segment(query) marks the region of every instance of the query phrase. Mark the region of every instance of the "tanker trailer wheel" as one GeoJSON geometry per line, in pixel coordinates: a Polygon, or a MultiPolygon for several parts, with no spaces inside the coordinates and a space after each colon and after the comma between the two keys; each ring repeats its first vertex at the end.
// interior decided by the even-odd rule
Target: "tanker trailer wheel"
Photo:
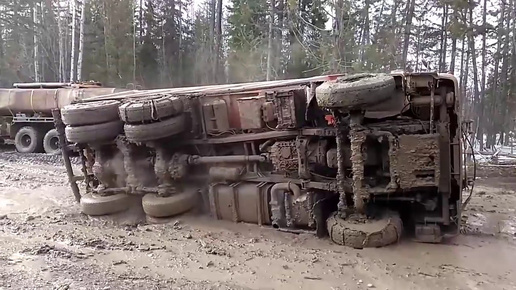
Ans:
{"type": "Polygon", "coordinates": [[[98,143],[111,141],[121,134],[123,129],[123,123],[119,120],[109,122],[100,124],[81,126],[67,126],[65,129],[65,134],[68,141],[72,143],[93,143],[98,142],[98,143]]]}
{"type": "Polygon", "coordinates": [[[61,111],[63,123],[70,126],[80,126],[98,124],[104,123],[116,120],[119,120],[118,109],[120,102],[118,101],[113,100],[109,101],[101,101],[86,103],[81,103],[65,106],[61,111]]]}
{"type": "Polygon", "coordinates": [[[183,191],[172,195],[167,197],[161,197],[156,194],[148,194],[143,197],[142,202],[143,209],[146,214],[151,217],[159,218],[163,218],[175,216],[189,211],[194,207],[198,199],[199,194],[197,189],[187,189],[183,191]]]}
{"type": "Polygon", "coordinates": [[[38,153],[42,152],[43,138],[41,132],[35,128],[30,126],[26,126],[19,129],[15,136],[15,146],[18,152],[23,153],[38,153]]]}
{"type": "Polygon", "coordinates": [[[178,116],[172,117],[161,121],[147,124],[141,124],[137,125],[129,124],[125,124],[124,127],[125,134],[128,140],[132,142],[141,142],[152,141],[173,136],[180,133],[184,131],[185,127],[185,115],[180,115],[178,116]]]}
{"type": "Polygon", "coordinates": [[[330,238],[334,243],[359,249],[366,248],[387,246],[400,240],[403,228],[403,223],[398,213],[388,210],[384,210],[378,214],[376,218],[370,219],[363,218],[353,214],[343,220],[335,211],[327,220],[327,227],[330,238]]]}
{"type": "Polygon", "coordinates": [[[89,194],[82,196],[80,202],[81,212],[87,215],[94,216],[108,215],[118,213],[126,210],[130,208],[130,203],[129,196],[125,194],[118,194],[106,196],[102,196],[95,194],[89,194]]]}
{"type": "Polygon", "coordinates": [[[183,113],[183,105],[182,100],[176,97],[165,97],[157,99],[145,100],[129,102],[124,104],[119,107],[119,114],[122,121],[131,124],[148,122],[160,120],[183,113]]]}
{"type": "Polygon", "coordinates": [[[316,88],[316,96],[317,102],[320,107],[337,109],[352,110],[365,110],[369,106],[378,104],[394,96],[396,86],[395,81],[393,76],[386,74],[371,74],[366,73],[362,74],[357,74],[341,77],[334,80],[325,82],[316,88]]]}
{"type": "Polygon", "coordinates": [[[43,145],[44,151],[48,154],[59,154],[61,150],[60,147],[59,142],[59,138],[58,133],[56,129],[50,129],[45,135],[43,139],[43,145]]]}

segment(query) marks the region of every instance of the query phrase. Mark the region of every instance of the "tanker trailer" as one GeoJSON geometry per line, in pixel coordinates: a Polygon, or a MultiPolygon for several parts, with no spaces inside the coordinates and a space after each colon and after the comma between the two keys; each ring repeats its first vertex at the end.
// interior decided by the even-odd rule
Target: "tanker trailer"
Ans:
{"type": "Polygon", "coordinates": [[[123,89],[109,88],[103,87],[100,83],[92,82],[75,84],[69,83],[17,83],[13,84],[13,88],[0,88],[0,142],[2,143],[11,139],[19,153],[41,153],[43,152],[53,154],[59,152],[59,147],[58,136],[54,126],[51,110],[55,108],[61,108],[73,102],[96,96],[115,93],[123,89]]]}

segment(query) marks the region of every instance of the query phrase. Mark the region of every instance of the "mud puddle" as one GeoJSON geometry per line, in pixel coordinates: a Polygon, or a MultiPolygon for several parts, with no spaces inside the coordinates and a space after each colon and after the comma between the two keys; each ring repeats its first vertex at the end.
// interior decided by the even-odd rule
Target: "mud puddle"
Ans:
{"type": "Polygon", "coordinates": [[[278,232],[270,228],[212,220],[205,216],[186,215],[172,219],[166,224],[151,224],[142,219],[121,215],[110,218],[91,218],[80,214],[67,185],[63,168],[50,160],[25,158],[21,163],[14,157],[0,160],[0,183],[7,185],[0,187],[0,289],[7,289],[435,289],[516,289],[516,245],[510,237],[514,235],[516,195],[511,189],[516,183],[484,180],[479,183],[466,214],[466,229],[477,228],[439,245],[419,244],[406,240],[387,248],[356,250],[338,246],[325,239],[319,239],[307,234],[296,235],[278,232]],[[30,167],[24,163],[35,161],[30,167]]]}

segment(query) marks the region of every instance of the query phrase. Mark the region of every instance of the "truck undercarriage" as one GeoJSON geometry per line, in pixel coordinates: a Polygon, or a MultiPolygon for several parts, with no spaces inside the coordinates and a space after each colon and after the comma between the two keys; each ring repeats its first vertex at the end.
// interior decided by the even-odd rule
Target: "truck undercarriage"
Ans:
{"type": "Polygon", "coordinates": [[[322,237],[328,235],[336,243],[357,248],[385,246],[399,240],[403,229],[414,229],[416,239],[423,242],[439,242],[447,235],[456,235],[459,230],[463,178],[461,138],[459,112],[459,91],[456,80],[452,75],[432,73],[393,73],[319,77],[311,79],[147,91],[122,95],[106,95],[53,111],[66,163],[69,149],[81,152],[86,193],[80,194],[71,167],[67,166],[73,189],[84,213],[90,215],[110,214],[128,209],[128,195],[143,195],[142,204],[145,214],[154,218],[172,217],[204,205],[216,219],[267,225],[285,231],[310,231],[322,237]]]}

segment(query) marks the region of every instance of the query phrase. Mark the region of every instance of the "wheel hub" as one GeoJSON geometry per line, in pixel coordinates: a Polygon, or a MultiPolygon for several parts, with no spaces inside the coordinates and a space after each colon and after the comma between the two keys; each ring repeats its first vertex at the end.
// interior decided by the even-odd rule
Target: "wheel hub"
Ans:
{"type": "Polygon", "coordinates": [[[55,150],[59,149],[59,138],[57,137],[52,137],[50,141],[50,145],[51,149],[55,150]]]}
{"type": "Polygon", "coordinates": [[[25,147],[29,147],[32,141],[32,138],[28,135],[23,135],[21,139],[21,144],[25,147]]]}

